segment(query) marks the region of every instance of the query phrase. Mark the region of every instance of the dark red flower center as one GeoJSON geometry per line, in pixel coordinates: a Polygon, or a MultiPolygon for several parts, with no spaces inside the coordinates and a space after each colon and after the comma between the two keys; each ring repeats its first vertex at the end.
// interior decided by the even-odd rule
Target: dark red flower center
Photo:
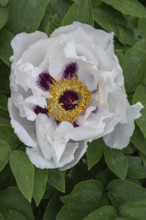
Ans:
{"type": "Polygon", "coordinates": [[[61,96],[59,100],[59,102],[65,110],[72,110],[78,105],[79,99],[78,94],[73,91],[65,91],[61,96]]]}

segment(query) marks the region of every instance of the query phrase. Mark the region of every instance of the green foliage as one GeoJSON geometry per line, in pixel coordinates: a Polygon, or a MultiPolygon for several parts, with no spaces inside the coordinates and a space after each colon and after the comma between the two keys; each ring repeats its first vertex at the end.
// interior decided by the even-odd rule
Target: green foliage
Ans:
{"type": "Polygon", "coordinates": [[[9,159],[9,155],[11,151],[10,146],[5,142],[1,140],[0,141],[0,171],[4,168],[7,163],[9,159]]]}
{"type": "Polygon", "coordinates": [[[104,2],[110,5],[117,10],[125,14],[137,17],[146,18],[146,8],[141,5],[137,0],[119,0],[121,1],[113,0],[101,0],[104,2]]]}
{"type": "Polygon", "coordinates": [[[7,206],[14,210],[18,211],[18,212],[22,213],[23,216],[28,220],[32,220],[34,219],[30,203],[24,198],[20,192],[17,187],[9,187],[8,189],[4,190],[3,189],[0,193],[0,202],[2,202],[7,206]]]}
{"type": "Polygon", "coordinates": [[[134,219],[141,220],[145,220],[146,212],[146,203],[132,203],[128,202],[130,203],[126,203],[122,204],[119,208],[119,212],[120,214],[123,218],[127,217],[125,218],[129,217],[132,219],[130,220],[134,219]]]}
{"type": "Polygon", "coordinates": [[[127,25],[128,24],[126,18],[121,14],[117,11],[110,7],[105,5],[102,5],[94,9],[94,17],[97,24],[98,24],[107,31],[110,32],[114,32],[115,35],[121,43],[125,45],[125,44],[132,45],[135,41],[135,36],[132,29],[128,28],[127,25]]]}
{"type": "Polygon", "coordinates": [[[0,220],[76,220],[137,220],[145,220],[146,212],[146,191],[145,187],[146,179],[146,60],[146,0],[39,0],[0,0],[0,220]],[[98,29],[102,29],[108,32],[114,32],[115,51],[119,58],[123,71],[126,90],[128,94],[128,98],[133,105],[140,100],[145,107],[141,112],[143,116],[136,121],[136,128],[127,149],[119,150],[107,148],[101,139],[88,143],[89,146],[86,154],[76,166],[64,172],[57,169],[43,170],[33,167],[27,156],[23,151],[25,148],[15,135],[13,129],[10,124],[10,119],[7,107],[7,102],[10,95],[9,83],[10,67],[10,57],[12,54],[12,49],[10,44],[15,34],[22,32],[32,32],[38,29],[50,35],[58,26],[71,24],[74,20],[92,25],[98,29]]]}
{"type": "Polygon", "coordinates": [[[127,172],[128,166],[128,162],[126,157],[120,150],[116,149],[105,148],[104,152],[105,158],[105,160],[110,170],[115,174],[122,179],[125,179],[127,172]]]}
{"type": "Polygon", "coordinates": [[[35,168],[34,184],[34,186],[33,197],[35,201],[37,206],[38,206],[44,194],[46,189],[47,177],[48,177],[47,175],[47,171],[46,169],[42,170],[41,170],[37,168],[35,168]]]}
{"type": "Polygon", "coordinates": [[[103,193],[103,187],[101,183],[95,180],[90,180],[82,182],[81,182],[74,187],[73,191],[69,195],[65,196],[62,198],[62,203],[63,201],[64,205],[57,216],[56,220],[68,220],[68,219],[72,220],[77,219],[82,219],[92,211],[96,208],[100,201],[103,193]]]}
{"type": "Polygon", "coordinates": [[[49,0],[26,0],[14,0],[8,2],[7,7],[9,11],[9,18],[6,26],[8,30],[9,30],[14,34],[22,32],[32,32],[36,30],[39,26],[42,19],[45,13],[49,0]]]}
{"type": "Polygon", "coordinates": [[[68,25],[74,22],[75,21],[77,21],[92,25],[93,25],[94,20],[93,17],[92,7],[90,1],[91,0],[76,0],[74,4],[72,6],[68,11],[65,16],[63,20],[62,25],[68,25]]]}
{"type": "Polygon", "coordinates": [[[143,83],[143,82],[146,72],[145,73],[146,65],[145,59],[146,53],[146,39],[142,39],[132,47],[126,51],[126,53],[121,57],[120,62],[122,66],[124,75],[126,89],[128,94],[134,92],[138,85],[143,83]]]}
{"type": "Polygon", "coordinates": [[[51,170],[52,169],[48,170],[48,182],[54,187],[58,190],[62,192],[65,192],[65,172],[61,171],[57,169],[53,169],[51,170]]]}
{"type": "Polygon", "coordinates": [[[0,58],[3,62],[9,66],[10,64],[10,63],[9,59],[12,54],[12,49],[10,45],[10,43],[13,37],[13,34],[9,31],[3,28],[4,29],[0,30],[0,58]]]}
{"type": "Polygon", "coordinates": [[[138,126],[141,130],[143,134],[145,137],[146,139],[146,100],[145,96],[146,92],[146,87],[142,85],[141,85],[139,86],[138,86],[135,92],[133,99],[133,103],[137,103],[135,102],[140,101],[143,105],[144,107],[141,112],[142,113],[142,117],[139,118],[139,120],[138,118],[136,122],[138,126]]]}
{"type": "Polygon", "coordinates": [[[8,17],[8,10],[5,8],[0,8],[0,29],[7,23],[8,17]]]}
{"type": "Polygon", "coordinates": [[[116,213],[113,207],[109,206],[104,206],[92,212],[85,218],[83,219],[86,220],[106,220],[104,219],[109,220],[113,220],[115,216],[115,212],[116,213]]]}
{"type": "Polygon", "coordinates": [[[34,184],[34,168],[32,164],[25,153],[20,151],[13,151],[10,156],[10,166],[14,175],[16,179],[16,181],[20,190],[24,196],[28,201],[31,201],[33,192],[34,184]]]}
{"type": "Polygon", "coordinates": [[[112,180],[114,181],[110,182],[107,188],[108,192],[108,195],[114,206],[117,207],[123,203],[128,202],[146,202],[146,189],[145,189],[138,185],[134,183],[128,181],[116,180],[112,180]]]}
{"type": "Polygon", "coordinates": [[[103,151],[104,144],[102,139],[98,140],[97,140],[90,142],[92,143],[87,144],[89,145],[86,153],[87,159],[88,167],[89,171],[94,165],[98,163],[98,162],[101,158],[103,151]]]}

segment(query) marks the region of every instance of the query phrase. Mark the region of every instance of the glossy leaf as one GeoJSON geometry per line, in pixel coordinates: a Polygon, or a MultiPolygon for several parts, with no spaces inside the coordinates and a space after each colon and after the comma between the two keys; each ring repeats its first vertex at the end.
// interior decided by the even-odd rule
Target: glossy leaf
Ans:
{"type": "Polygon", "coordinates": [[[136,156],[129,156],[127,157],[128,161],[128,169],[127,176],[132,178],[135,179],[142,179],[146,178],[146,166],[144,166],[140,157],[136,156]]]}
{"type": "Polygon", "coordinates": [[[93,13],[91,4],[90,0],[76,0],[75,2],[68,11],[65,16],[63,20],[62,25],[67,25],[71,24],[75,21],[77,21],[88,24],[93,25],[94,21],[93,17],[93,13]]]}
{"type": "Polygon", "coordinates": [[[18,189],[19,188],[13,187],[9,187],[8,189],[0,191],[0,201],[4,202],[6,205],[12,209],[14,209],[19,212],[28,220],[32,220],[34,219],[32,210],[31,205],[23,196],[18,189]]]}
{"type": "Polygon", "coordinates": [[[36,30],[37,30],[44,15],[48,4],[49,2],[49,0],[18,0],[11,0],[7,5],[8,10],[9,8],[9,18],[6,26],[8,30],[15,34],[21,32],[32,32],[36,30]]]}
{"type": "Polygon", "coordinates": [[[88,143],[88,148],[86,153],[87,159],[88,167],[89,171],[94,165],[98,163],[98,162],[101,158],[103,152],[103,148],[104,144],[102,140],[100,139],[101,140],[97,140],[90,142],[92,143],[88,143]]]}
{"type": "Polygon", "coordinates": [[[120,206],[119,209],[120,216],[122,216],[125,220],[125,216],[126,218],[129,217],[134,220],[134,219],[141,220],[145,220],[146,218],[146,203],[132,203],[128,202],[130,203],[125,203],[120,206]]]}
{"type": "Polygon", "coordinates": [[[104,152],[105,158],[105,160],[110,170],[115,174],[122,179],[125,179],[127,172],[128,166],[128,162],[126,157],[122,152],[122,151],[117,149],[105,148],[104,152]]]}
{"type": "Polygon", "coordinates": [[[7,163],[9,159],[9,155],[11,151],[10,146],[5,142],[0,140],[0,171],[4,168],[7,163]]]}
{"type": "Polygon", "coordinates": [[[129,28],[127,28],[127,21],[125,17],[117,11],[110,7],[105,5],[102,5],[94,9],[94,18],[97,24],[98,24],[104,29],[108,32],[114,32],[115,35],[121,43],[131,45],[135,42],[135,37],[133,31],[129,28]]]}
{"type": "Polygon", "coordinates": [[[98,202],[99,204],[103,193],[103,187],[101,183],[95,180],[89,180],[87,181],[81,182],[75,186],[72,192],[68,195],[62,198],[64,205],[57,216],[56,220],[67,220],[69,219],[71,220],[80,219],[78,220],[82,219],[88,215],[89,213],[97,208],[98,202]]]}
{"type": "Polygon", "coordinates": [[[57,169],[49,169],[48,172],[48,182],[54,187],[58,190],[62,192],[65,192],[65,172],[61,171],[57,169]]]}
{"type": "Polygon", "coordinates": [[[139,86],[138,86],[135,92],[133,99],[133,103],[135,103],[139,101],[143,104],[144,108],[141,111],[142,115],[138,120],[137,118],[136,122],[138,126],[142,132],[145,138],[146,138],[146,95],[145,97],[146,93],[146,87],[141,85],[139,86]]]}
{"type": "Polygon", "coordinates": [[[4,219],[1,213],[0,214],[0,220],[4,220],[4,219]]]}
{"type": "Polygon", "coordinates": [[[121,1],[113,0],[101,0],[107,4],[111,5],[112,7],[121,12],[125,14],[133,16],[138,17],[146,18],[146,11],[145,7],[136,0],[119,0],[121,1]]]}
{"type": "Polygon", "coordinates": [[[92,212],[85,218],[83,219],[86,220],[113,220],[116,214],[114,213],[116,213],[113,207],[111,206],[106,206],[102,207],[92,212]]]}
{"type": "Polygon", "coordinates": [[[24,152],[20,151],[13,151],[10,156],[10,166],[13,173],[16,179],[17,184],[20,190],[24,196],[28,201],[31,201],[32,196],[33,192],[34,184],[34,168],[32,164],[28,158],[28,157],[24,152]]]}
{"type": "Polygon", "coordinates": [[[5,220],[15,220],[13,219],[18,220],[27,220],[22,214],[14,209],[9,208],[11,207],[6,206],[6,204],[0,201],[0,211],[2,214],[5,220]]]}
{"type": "Polygon", "coordinates": [[[145,75],[146,64],[145,60],[146,52],[146,39],[142,39],[131,48],[127,50],[124,56],[120,60],[121,65],[122,65],[125,82],[127,93],[131,93],[134,92],[138,85],[143,83],[145,75]]]}
{"type": "Polygon", "coordinates": [[[2,29],[2,28],[6,23],[8,19],[8,15],[9,13],[7,9],[5,8],[0,8],[0,29],[2,29]]]}
{"type": "Polygon", "coordinates": [[[0,0],[0,5],[2,6],[6,6],[9,0],[0,0]]]}
{"type": "Polygon", "coordinates": [[[128,181],[116,180],[112,180],[114,181],[110,182],[107,188],[108,192],[108,195],[114,206],[117,207],[123,203],[128,202],[146,202],[146,189],[145,189],[138,185],[134,183],[128,181]]]}
{"type": "Polygon", "coordinates": [[[10,63],[9,59],[12,54],[12,49],[10,43],[13,37],[13,34],[9,31],[5,29],[1,29],[3,30],[0,30],[0,58],[5,64],[9,66],[10,64],[10,63]]]}
{"type": "Polygon", "coordinates": [[[34,186],[33,197],[37,206],[38,206],[44,194],[46,189],[47,177],[47,171],[46,169],[42,170],[37,168],[35,168],[34,184],[34,186]]]}
{"type": "Polygon", "coordinates": [[[9,147],[10,145],[11,149],[14,149],[19,146],[20,142],[14,133],[14,132],[10,125],[8,125],[0,124],[0,140],[2,140],[9,144],[9,147]]]}
{"type": "Polygon", "coordinates": [[[57,193],[55,193],[51,198],[47,205],[43,218],[43,220],[52,220],[56,219],[57,214],[59,211],[62,205],[60,198],[60,195],[57,193]]]}
{"type": "Polygon", "coordinates": [[[139,128],[137,126],[134,131],[133,136],[132,135],[131,141],[133,144],[138,150],[146,155],[146,140],[143,135],[139,128]]]}

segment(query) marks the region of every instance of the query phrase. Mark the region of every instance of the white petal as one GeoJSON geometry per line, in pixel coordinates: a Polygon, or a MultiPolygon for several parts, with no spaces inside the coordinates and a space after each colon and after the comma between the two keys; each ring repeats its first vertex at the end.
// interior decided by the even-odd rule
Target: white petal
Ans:
{"type": "Polygon", "coordinates": [[[61,166],[61,170],[65,170],[70,168],[74,166],[74,165],[78,163],[78,162],[84,154],[86,151],[88,146],[87,145],[87,141],[81,141],[83,142],[79,142],[79,145],[77,149],[74,154],[74,160],[71,162],[62,167],[61,166]]]}
{"type": "Polygon", "coordinates": [[[65,149],[57,165],[59,167],[61,167],[69,163],[74,160],[74,156],[75,152],[78,147],[79,143],[77,142],[73,142],[75,143],[67,143],[65,147],[65,149]]]}
{"type": "Polygon", "coordinates": [[[32,148],[28,148],[27,146],[26,151],[26,152],[30,159],[33,164],[37,167],[41,169],[50,168],[50,169],[52,168],[56,168],[56,167],[53,161],[51,160],[46,160],[43,156],[40,150],[39,151],[39,147],[32,148]]]}
{"type": "Polygon", "coordinates": [[[33,122],[29,122],[28,120],[23,118],[19,116],[19,114],[18,110],[13,103],[11,98],[9,98],[8,103],[8,107],[11,119],[11,124],[14,129],[15,132],[21,141],[26,145],[31,147],[35,147],[37,144],[37,142],[35,132],[35,127],[33,122]]]}
{"type": "Polygon", "coordinates": [[[130,137],[132,136],[135,126],[133,121],[141,116],[140,110],[144,107],[140,104],[142,103],[138,103],[132,106],[128,105],[127,110],[127,123],[118,123],[115,127],[113,132],[108,134],[105,136],[104,137],[104,141],[106,144],[112,148],[115,148],[122,149],[128,145],[130,141],[130,137]]]}
{"type": "Polygon", "coordinates": [[[22,55],[27,48],[34,43],[36,43],[38,40],[47,38],[47,35],[46,34],[42,32],[37,31],[35,32],[30,34],[24,33],[17,34],[13,39],[11,43],[12,48],[13,50],[14,56],[11,57],[11,61],[15,61],[16,62],[22,55]]]}
{"type": "Polygon", "coordinates": [[[57,125],[56,126],[55,120],[51,117],[46,116],[48,115],[43,114],[39,114],[36,119],[36,133],[40,150],[41,150],[43,156],[46,160],[50,160],[52,157],[54,161],[55,159],[55,153],[53,147],[53,142],[55,129],[57,125]]]}

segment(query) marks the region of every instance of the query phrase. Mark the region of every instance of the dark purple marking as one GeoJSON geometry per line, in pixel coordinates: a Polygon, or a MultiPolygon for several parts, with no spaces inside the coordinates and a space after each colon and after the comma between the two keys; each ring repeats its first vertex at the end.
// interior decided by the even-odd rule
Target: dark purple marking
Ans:
{"type": "Polygon", "coordinates": [[[91,112],[94,113],[96,114],[98,112],[99,108],[97,105],[96,108],[91,112]]]}
{"type": "Polygon", "coordinates": [[[44,114],[48,114],[48,109],[47,108],[43,108],[37,105],[33,108],[33,109],[36,114],[38,115],[40,113],[44,114]]]}
{"type": "Polygon", "coordinates": [[[74,127],[79,127],[79,126],[75,120],[73,123],[72,123],[74,127]]]}
{"type": "Polygon", "coordinates": [[[63,108],[66,110],[73,110],[78,104],[79,98],[77,94],[73,91],[65,91],[61,96],[59,100],[59,103],[61,103],[63,108]]]}
{"type": "Polygon", "coordinates": [[[41,73],[40,73],[37,81],[37,85],[44,91],[48,91],[50,87],[53,83],[55,81],[51,75],[47,72],[43,72],[41,73]]]}
{"type": "Polygon", "coordinates": [[[76,72],[78,71],[78,67],[76,63],[74,62],[69,64],[68,64],[65,69],[63,73],[63,78],[67,79],[68,80],[72,78],[72,77],[76,77],[77,78],[76,72]]]}

